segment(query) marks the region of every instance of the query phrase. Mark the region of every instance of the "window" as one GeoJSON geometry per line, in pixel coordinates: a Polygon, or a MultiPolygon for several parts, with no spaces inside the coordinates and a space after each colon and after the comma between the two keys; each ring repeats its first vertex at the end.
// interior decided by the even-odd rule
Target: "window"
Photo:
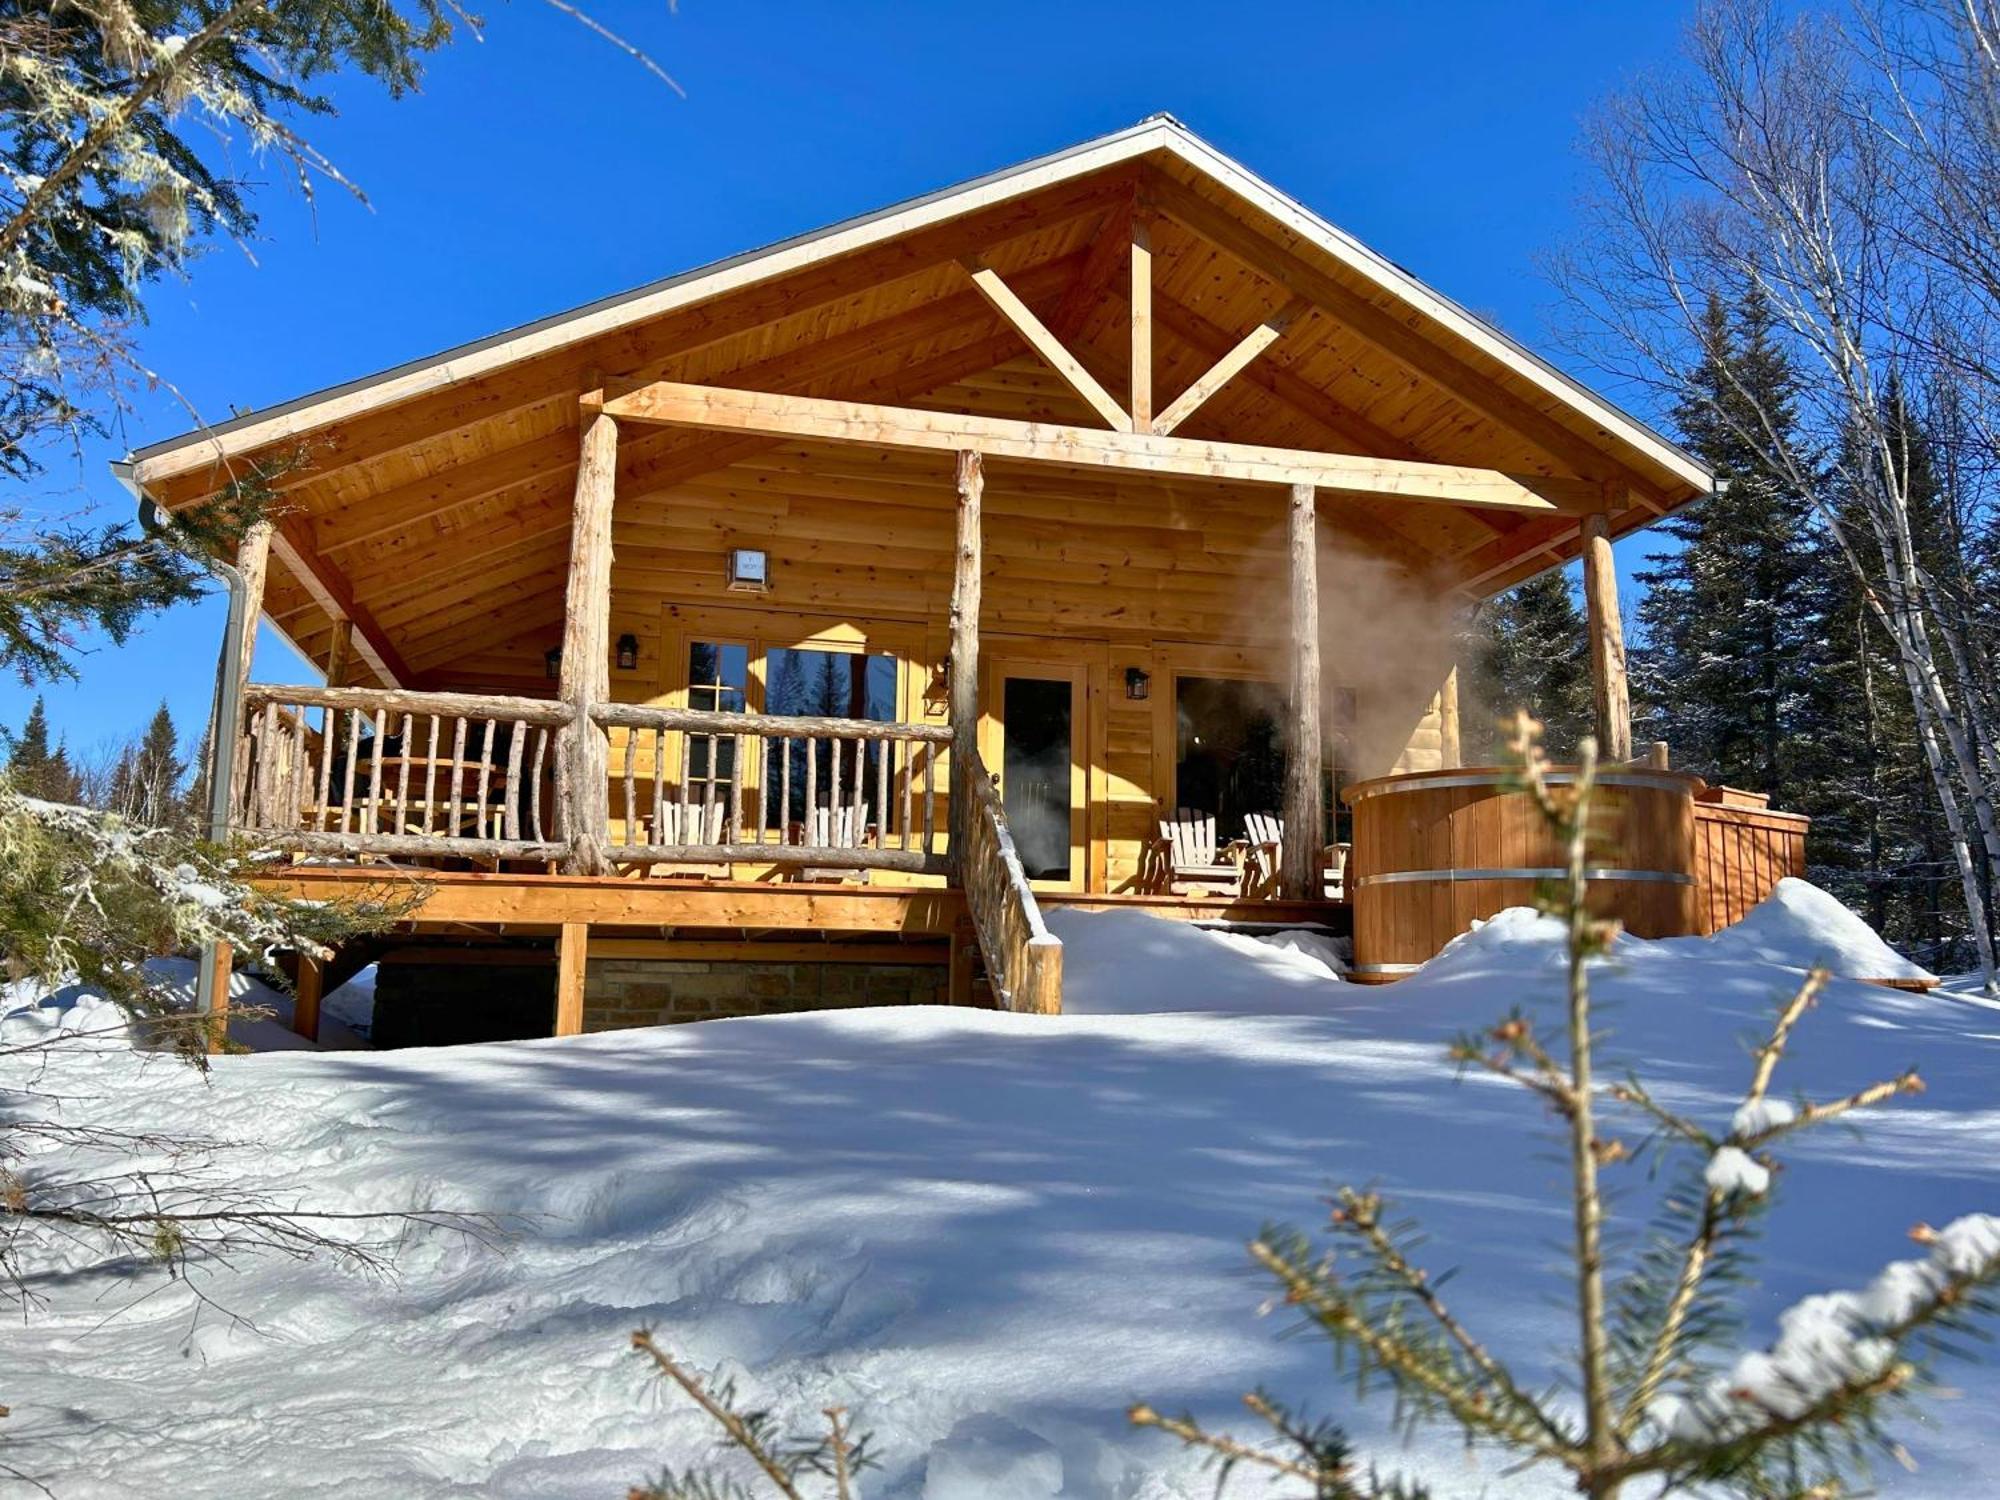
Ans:
{"type": "Polygon", "coordinates": [[[1248,813],[1282,811],[1285,768],[1285,695],[1273,684],[1258,681],[1184,676],[1175,678],[1177,731],[1175,805],[1214,814],[1219,840],[1241,837],[1248,813]]]}

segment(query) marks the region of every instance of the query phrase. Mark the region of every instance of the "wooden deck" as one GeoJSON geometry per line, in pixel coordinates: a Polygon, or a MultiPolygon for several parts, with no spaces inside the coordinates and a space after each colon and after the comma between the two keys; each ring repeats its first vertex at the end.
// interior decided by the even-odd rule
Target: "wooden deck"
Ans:
{"type": "MultiPolygon", "coordinates": [[[[964,896],[958,889],[557,875],[535,873],[407,872],[361,866],[297,866],[259,882],[271,889],[311,900],[358,894],[415,879],[429,888],[423,902],[399,924],[405,931],[431,934],[457,932],[523,936],[557,935],[565,926],[585,926],[594,934],[729,934],[743,941],[783,934],[795,940],[815,934],[871,934],[923,939],[947,938],[968,919],[964,896]]],[[[1294,901],[1140,894],[1094,894],[1038,891],[1043,909],[1132,910],[1175,920],[1299,926],[1327,925],[1345,912],[1345,903],[1323,900],[1294,901]]]]}

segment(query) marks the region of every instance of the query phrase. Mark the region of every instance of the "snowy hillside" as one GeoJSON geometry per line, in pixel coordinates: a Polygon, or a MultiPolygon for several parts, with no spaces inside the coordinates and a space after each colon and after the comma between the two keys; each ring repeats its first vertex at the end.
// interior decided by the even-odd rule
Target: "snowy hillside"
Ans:
{"type": "MultiPolygon", "coordinates": [[[[1070,1015],[1047,1019],[934,1008],[834,1012],[549,1041],[393,1053],[293,1052],[221,1059],[211,1080],[118,1047],[58,1065],[49,1083],[97,1120],[134,1127],[180,1122],[246,1144],[235,1169],[287,1199],[323,1208],[460,1207],[524,1216],[504,1253],[427,1235],[406,1247],[396,1282],[273,1263],[203,1283],[231,1319],[156,1279],[49,1273],[35,1285],[47,1304],[6,1336],[7,1460],[64,1496],[612,1497],[661,1464],[700,1458],[712,1436],[682,1400],[662,1398],[625,1344],[643,1324],[705,1372],[736,1373],[747,1396],[806,1422],[835,1401],[876,1436],[885,1464],[865,1485],[872,1497],[1174,1497],[1213,1493],[1170,1440],[1128,1430],[1122,1412],[1137,1397],[1234,1425],[1239,1395],[1258,1382],[1337,1414],[1383,1465],[1418,1464],[1440,1496],[1560,1495],[1552,1475],[1507,1476],[1446,1440],[1412,1454],[1376,1402],[1357,1405],[1318,1342],[1282,1339],[1242,1245],[1269,1218],[1312,1224],[1330,1184],[1373,1181],[1429,1225],[1433,1267],[1459,1266],[1454,1305],[1529,1372],[1568,1336],[1557,1279],[1567,1207],[1550,1129],[1520,1090],[1477,1077],[1458,1082],[1442,1051],[1453,1032],[1558,995],[1561,948],[1549,925],[1512,912],[1461,940],[1418,976],[1383,989],[1340,982],[1337,954],[1227,938],[1128,914],[1057,917],[1068,951],[1070,1015]]],[[[1784,1308],[1809,1292],[1864,1284],[1884,1262],[1909,1255],[1908,1226],[2000,1207],[2000,1008],[1973,995],[1918,995],[1836,980],[1794,1044],[1783,1082],[1831,1095],[1916,1063],[1929,1092],[1794,1149],[1751,1303],[1761,1343],[1784,1308]]],[[[1626,942],[1597,979],[1610,1056],[1643,1070],[1666,1101],[1721,1124],[1748,1074],[1744,1048],[1827,934],[1807,923],[1751,943],[1626,942]]],[[[1961,1399],[1931,1408],[1947,1425],[1909,1432],[1918,1471],[1881,1476],[1889,1497],[1985,1494],[1999,1462],[2000,1367],[1951,1367],[1961,1399]]],[[[1624,1223],[1643,1222],[1647,1185],[1637,1169],[1621,1180],[1624,1223]]],[[[57,1009],[27,1006],[9,1027],[54,1025],[57,1009]]]]}

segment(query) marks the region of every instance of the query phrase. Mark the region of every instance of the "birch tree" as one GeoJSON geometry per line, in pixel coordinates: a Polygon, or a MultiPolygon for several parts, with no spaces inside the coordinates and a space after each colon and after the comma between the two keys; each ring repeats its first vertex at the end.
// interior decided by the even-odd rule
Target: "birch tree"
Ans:
{"type": "Polygon", "coordinates": [[[1963,392],[1968,415],[1960,436],[1988,458],[2000,383],[1986,349],[1992,328],[1967,329],[1967,313],[1990,309],[2000,236],[1992,203],[1960,215],[1949,206],[1978,183],[2000,140],[2000,114],[1991,107],[2000,57],[1990,46],[1996,0],[1885,5],[1875,13],[1797,14],[1764,0],[1709,0],[1689,26],[1678,65],[1641,80],[1604,104],[1588,127],[1584,146],[1596,172],[1578,241],[1554,263],[1580,345],[1598,363],[1676,404],[1699,401],[1773,472],[1810,499],[1833,552],[1861,583],[1869,617],[1891,645],[1951,845],[1974,942],[1990,988],[1996,981],[1987,903],[2000,869],[2000,772],[1991,652],[1966,630],[1969,601],[1926,566],[1913,518],[1911,458],[1898,390],[1929,394],[1949,381],[1963,392]],[[1795,425],[1739,382],[1720,399],[1693,383],[1707,299],[1749,293],[1766,305],[1797,380],[1795,425]],[[1960,243],[1950,255],[1919,252],[1915,243],[1949,215],[1960,243]],[[1946,56],[1960,72],[1951,88],[1920,71],[1946,56]],[[1858,502],[1837,508],[1834,489],[1858,502]],[[1831,474],[1814,459],[1833,454],[1831,474]]]}

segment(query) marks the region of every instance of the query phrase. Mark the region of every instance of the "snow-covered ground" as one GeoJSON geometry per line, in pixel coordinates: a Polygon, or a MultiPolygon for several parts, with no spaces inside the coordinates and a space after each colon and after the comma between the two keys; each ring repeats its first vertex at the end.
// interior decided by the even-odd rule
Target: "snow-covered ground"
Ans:
{"type": "MultiPolygon", "coordinates": [[[[1407,1449],[1378,1398],[1358,1403],[1317,1340],[1284,1340],[1242,1246],[1266,1219],[1313,1223],[1331,1184],[1375,1182],[1428,1225],[1433,1267],[1459,1266],[1453,1304],[1527,1373],[1544,1372],[1570,1330],[1560,1299],[1567,1198],[1550,1125],[1518,1088],[1453,1072],[1444,1043],[1516,1004],[1552,1008],[1562,981],[1557,936],[1523,912],[1497,918],[1403,983],[1374,989],[1339,981],[1340,955],[1119,914],[1062,916],[1069,1014],[1051,1019],[920,1007],[830,1012],[571,1039],[397,1052],[286,1052],[219,1059],[211,1078],[116,1047],[56,1063],[47,1085],[106,1125],[189,1125],[241,1142],[240,1179],[320,1209],[451,1207],[522,1215],[512,1246],[497,1252],[431,1233],[409,1243],[390,1282],[319,1266],[249,1265],[204,1282],[237,1324],[156,1278],[48,1267],[33,1288],[46,1301],[0,1345],[5,1459],[65,1496],[607,1497],[662,1465],[701,1457],[712,1435],[682,1399],[662,1397],[625,1345],[638,1326],[804,1426],[835,1401],[875,1435],[885,1465],[865,1483],[874,1498],[1179,1497],[1213,1493],[1170,1439],[1128,1430],[1122,1412],[1137,1397],[1234,1425],[1240,1393],[1259,1382],[1338,1416],[1384,1465],[1419,1467],[1440,1496],[1562,1495],[1552,1474],[1509,1475],[1442,1435],[1407,1449]]],[[[2000,1207],[2000,1006],[1969,990],[1921,995],[1836,980],[1794,1043],[1780,1085],[1829,1096],[1917,1064],[1929,1091],[1791,1147],[1748,1308],[1756,1341],[1805,1293],[1864,1284],[1883,1263],[1912,1254],[1907,1228],[2000,1207]]],[[[1748,1072],[1745,1046],[1815,957],[1878,962],[1849,924],[1792,891],[1735,940],[1624,941],[1595,979],[1609,1046],[1672,1103],[1724,1126],[1748,1072]]],[[[1959,1497],[1993,1492],[2000,1370],[1975,1364],[1944,1372],[1963,1393],[1907,1433],[1919,1469],[1880,1476],[1890,1497],[1959,1497]]],[[[8,1016],[13,1031],[90,1018],[97,1003],[72,996],[8,1016]]],[[[1622,1223],[1642,1224],[1649,1190],[1642,1170],[1625,1169],[1622,1223]]]]}

